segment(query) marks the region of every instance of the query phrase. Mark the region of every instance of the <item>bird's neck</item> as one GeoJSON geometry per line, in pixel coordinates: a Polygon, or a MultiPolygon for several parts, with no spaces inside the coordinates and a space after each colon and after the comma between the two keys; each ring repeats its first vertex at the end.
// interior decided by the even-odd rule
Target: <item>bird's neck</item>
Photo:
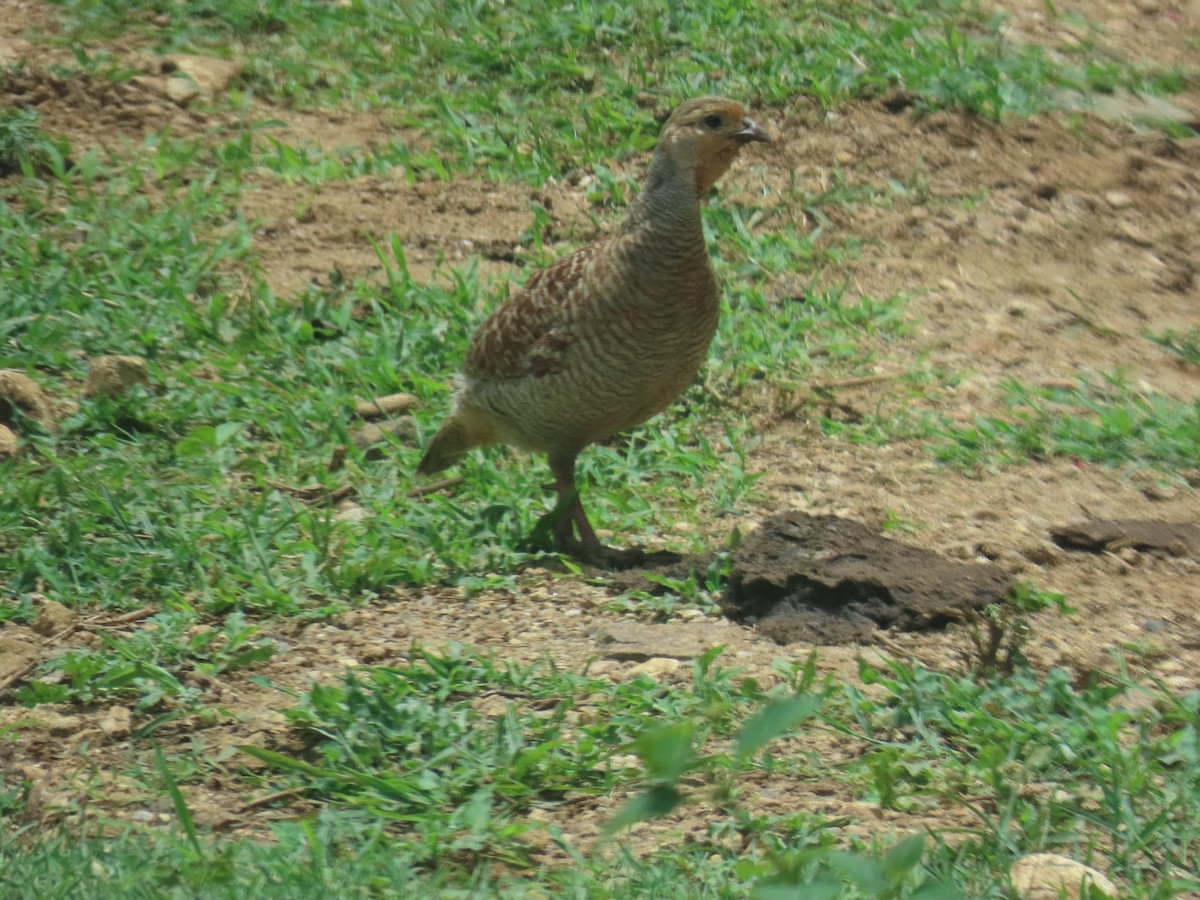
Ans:
{"type": "Polygon", "coordinates": [[[670,229],[685,238],[701,235],[699,194],[693,167],[684,167],[669,154],[657,153],[653,156],[642,190],[630,206],[624,229],[628,231],[637,231],[649,225],[670,229]]]}

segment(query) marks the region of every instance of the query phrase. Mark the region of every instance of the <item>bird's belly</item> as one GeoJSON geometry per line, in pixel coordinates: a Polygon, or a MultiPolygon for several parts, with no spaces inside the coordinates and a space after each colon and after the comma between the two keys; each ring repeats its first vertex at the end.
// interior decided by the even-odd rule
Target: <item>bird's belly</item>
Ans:
{"type": "Polygon", "coordinates": [[[569,355],[561,371],[540,377],[531,376],[508,381],[472,385],[472,400],[488,411],[503,442],[538,452],[574,451],[646,421],[661,411],[682,394],[697,374],[712,336],[699,329],[682,342],[660,342],[654,346],[630,347],[625,353],[591,357],[585,352],[569,355]]]}

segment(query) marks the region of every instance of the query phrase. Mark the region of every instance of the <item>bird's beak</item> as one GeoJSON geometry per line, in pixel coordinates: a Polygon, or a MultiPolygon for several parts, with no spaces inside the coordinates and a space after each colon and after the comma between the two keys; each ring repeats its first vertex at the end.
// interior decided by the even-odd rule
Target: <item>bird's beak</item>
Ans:
{"type": "Polygon", "coordinates": [[[733,136],[741,143],[759,142],[768,143],[772,143],[772,138],[753,119],[746,117],[743,121],[743,129],[733,136]]]}

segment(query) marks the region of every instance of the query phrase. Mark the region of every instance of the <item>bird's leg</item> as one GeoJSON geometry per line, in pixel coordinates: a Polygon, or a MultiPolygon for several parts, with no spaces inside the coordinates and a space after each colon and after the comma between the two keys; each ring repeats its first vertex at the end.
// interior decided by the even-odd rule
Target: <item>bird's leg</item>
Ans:
{"type": "Polygon", "coordinates": [[[554,526],[554,535],[556,547],[600,568],[613,569],[627,568],[644,561],[644,553],[637,549],[620,550],[603,546],[589,521],[582,505],[575,482],[575,467],[576,455],[567,456],[550,457],[549,462],[554,479],[553,487],[558,492],[561,504],[567,496],[572,497],[565,513],[554,526]]]}
{"type": "Polygon", "coordinates": [[[586,518],[575,483],[575,455],[561,457],[551,457],[549,463],[554,478],[553,489],[559,494],[559,508],[568,503],[563,513],[554,526],[554,538],[556,547],[560,550],[571,553],[581,553],[588,541],[588,536],[598,546],[599,541],[586,518]],[[578,540],[574,533],[581,519],[583,523],[578,540]]]}

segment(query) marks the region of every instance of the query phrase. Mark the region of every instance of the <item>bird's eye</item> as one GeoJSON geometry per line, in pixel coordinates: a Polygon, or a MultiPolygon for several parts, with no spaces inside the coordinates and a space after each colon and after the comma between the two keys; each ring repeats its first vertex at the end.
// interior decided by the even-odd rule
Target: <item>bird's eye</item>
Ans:
{"type": "Polygon", "coordinates": [[[723,123],[720,115],[716,114],[710,114],[704,118],[704,124],[711,129],[716,129],[721,127],[723,123]]]}

